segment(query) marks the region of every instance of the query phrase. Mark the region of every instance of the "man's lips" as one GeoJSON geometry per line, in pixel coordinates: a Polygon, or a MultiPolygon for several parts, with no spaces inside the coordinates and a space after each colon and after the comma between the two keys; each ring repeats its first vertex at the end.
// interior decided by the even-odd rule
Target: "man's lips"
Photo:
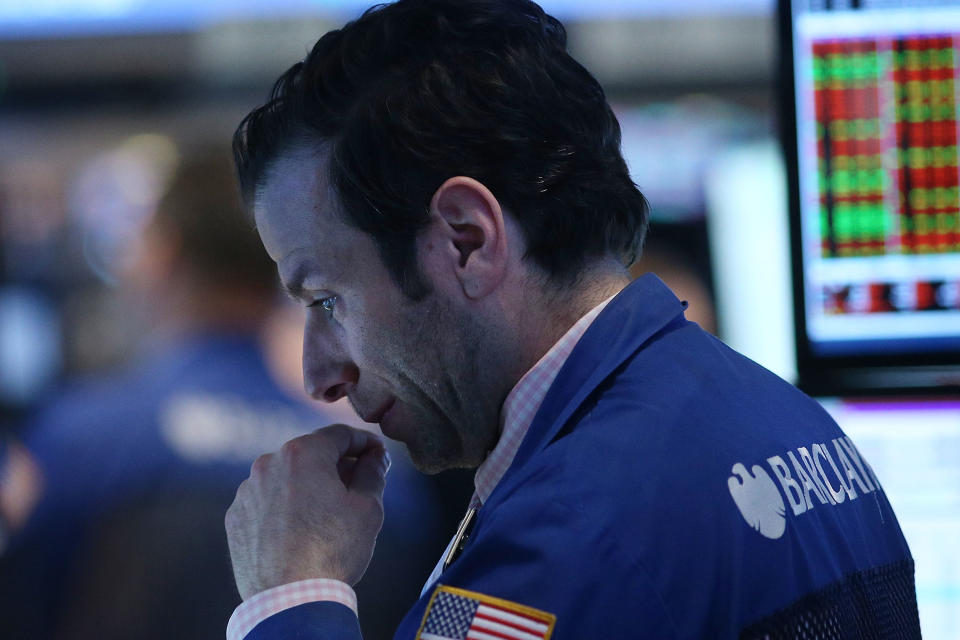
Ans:
{"type": "Polygon", "coordinates": [[[371,423],[379,423],[383,417],[392,407],[395,402],[395,398],[390,398],[385,402],[375,411],[361,418],[366,422],[371,423]]]}

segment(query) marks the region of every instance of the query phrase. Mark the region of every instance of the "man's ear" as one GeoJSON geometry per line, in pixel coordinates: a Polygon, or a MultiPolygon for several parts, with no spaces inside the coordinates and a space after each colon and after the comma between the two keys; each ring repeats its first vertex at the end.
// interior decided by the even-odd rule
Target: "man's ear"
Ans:
{"type": "Polygon", "coordinates": [[[509,255],[504,215],[499,203],[492,193],[480,182],[469,177],[459,176],[448,179],[437,189],[430,203],[430,212],[434,227],[433,240],[438,242],[440,251],[433,257],[446,262],[447,267],[452,268],[465,294],[470,298],[481,298],[495,290],[506,274],[509,255]]]}

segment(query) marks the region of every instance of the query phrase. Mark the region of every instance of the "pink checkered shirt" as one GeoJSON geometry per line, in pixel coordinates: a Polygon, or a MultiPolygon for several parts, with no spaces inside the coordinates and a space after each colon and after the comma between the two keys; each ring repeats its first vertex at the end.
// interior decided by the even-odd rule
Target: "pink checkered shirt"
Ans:
{"type": "Polygon", "coordinates": [[[609,301],[612,296],[594,308],[573,325],[547,353],[521,378],[508,395],[501,411],[501,436],[495,447],[475,473],[475,491],[469,507],[478,507],[486,501],[511,464],[548,390],[575,346],[592,322],[609,301]]]}
{"type": "Polygon", "coordinates": [[[331,601],[338,602],[347,606],[356,613],[357,609],[357,600],[354,590],[347,584],[338,580],[328,579],[309,579],[282,585],[259,593],[239,605],[228,622],[226,634],[227,640],[242,640],[258,624],[269,617],[287,609],[310,602],[321,601],[331,601]]]}
{"type": "MultiPolygon", "coordinates": [[[[575,346],[596,317],[613,297],[612,296],[595,307],[571,327],[554,345],[517,383],[508,395],[501,411],[501,436],[495,447],[478,469],[475,478],[475,491],[470,502],[470,507],[478,507],[486,501],[511,464],[548,390],[575,346]]],[[[337,580],[313,579],[279,586],[260,593],[242,603],[233,613],[227,627],[227,640],[240,640],[258,624],[269,617],[286,609],[312,601],[334,601],[345,605],[357,612],[356,594],[350,586],[337,580]]],[[[424,587],[424,591],[430,588],[442,571],[445,552],[424,587]]]]}

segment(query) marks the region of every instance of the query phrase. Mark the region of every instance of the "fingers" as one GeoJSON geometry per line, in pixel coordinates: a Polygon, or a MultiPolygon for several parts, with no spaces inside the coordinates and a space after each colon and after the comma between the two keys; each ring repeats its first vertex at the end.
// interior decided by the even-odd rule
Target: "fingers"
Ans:
{"type": "Polygon", "coordinates": [[[388,452],[382,449],[370,449],[359,457],[353,469],[352,477],[347,488],[352,492],[364,494],[381,499],[385,487],[386,475],[391,464],[388,452]]]}
{"type": "MultiPolygon", "coordinates": [[[[364,476],[359,485],[366,491],[376,491],[377,485],[382,485],[389,463],[384,443],[380,438],[369,432],[339,424],[335,424],[285,442],[279,453],[260,456],[251,466],[251,478],[257,477],[262,479],[285,469],[289,472],[296,468],[309,469],[314,473],[331,479],[339,477],[341,487],[349,489],[354,488],[356,471],[359,466],[364,476]],[[378,480],[374,478],[377,474],[382,477],[378,480]]],[[[332,485],[328,483],[324,485],[329,489],[332,485]]]]}
{"type": "Polygon", "coordinates": [[[357,463],[358,459],[354,457],[343,457],[337,463],[337,472],[344,486],[349,486],[352,480],[354,469],[357,463]]]}
{"type": "Polygon", "coordinates": [[[371,449],[379,449],[383,450],[385,445],[381,439],[372,433],[340,424],[335,424],[317,430],[305,437],[315,437],[323,439],[331,444],[337,460],[346,457],[353,457],[358,458],[365,452],[371,449]]]}

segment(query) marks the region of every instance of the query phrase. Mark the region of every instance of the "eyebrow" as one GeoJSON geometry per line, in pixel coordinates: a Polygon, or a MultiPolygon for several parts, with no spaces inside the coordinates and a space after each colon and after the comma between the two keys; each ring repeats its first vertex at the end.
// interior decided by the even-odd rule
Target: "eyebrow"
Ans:
{"type": "Polygon", "coordinates": [[[281,288],[287,296],[296,301],[303,300],[304,289],[302,285],[307,269],[305,264],[301,263],[291,274],[290,281],[293,284],[288,284],[281,275],[279,279],[281,288]]]}
{"type": "Polygon", "coordinates": [[[299,285],[289,286],[281,279],[280,286],[285,295],[291,299],[295,301],[301,301],[302,297],[303,289],[299,285]]]}

